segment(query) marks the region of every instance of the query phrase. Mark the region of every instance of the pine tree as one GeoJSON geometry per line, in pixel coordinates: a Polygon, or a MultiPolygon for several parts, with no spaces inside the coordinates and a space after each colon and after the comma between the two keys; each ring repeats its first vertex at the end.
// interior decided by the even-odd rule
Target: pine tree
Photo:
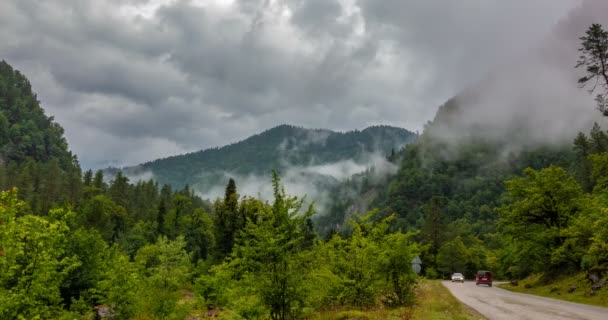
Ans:
{"type": "Polygon", "coordinates": [[[105,193],[106,187],[106,185],[104,181],[104,175],[102,170],[98,170],[95,174],[92,185],[98,190],[102,193],[105,193]]]}
{"type": "Polygon", "coordinates": [[[83,178],[83,182],[84,186],[88,187],[92,186],[93,180],[93,174],[92,170],[88,169],[84,174],[83,178]]]}
{"type": "Polygon", "coordinates": [[[238,206],[238,196],[235,181],[231,178],[230,178],[225,190],[225,196],[223,202],[217,202],[215,208],[216,214],[215,218],[217,246],[219,257],[220,259],[230,254],[234,245],[235,238],[238,230],[242,228],[242,223],[239,223],[238,206]]]}
{"type": "Polygon", "coordinates": [[[588,157],[591,155],[591,143],[587,136],[581,132],[577,136],[574,141],[574,149],[576,157],[575,171],[576,179],[580,182],[583,189],[589,192],[593,189],[593,186],[590,179],[591,171],[591,164],[588,157]]]}
{"type": "Polygon", "coordinates": [[[577,63],[576,68],[584,66],[587,74],[578,80],[579,84],[583,87],[592,80],[593,86],[588,92],[593,93],[599,85],[601,93],[596,96],[596,100],[599,110],[606,116],[608,116],[608,101],[605,99],[608,94],[608,32],[604,30],[600,24],[594,24],[586,31],[586,35],[580,38],[582,47],[578,50],[582,53],[577,63]]]}

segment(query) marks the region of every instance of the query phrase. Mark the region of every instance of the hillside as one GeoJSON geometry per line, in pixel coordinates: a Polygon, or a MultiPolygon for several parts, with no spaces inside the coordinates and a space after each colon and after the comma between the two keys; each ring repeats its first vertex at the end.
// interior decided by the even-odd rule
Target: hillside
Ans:
{"type": "MultiPolygon", "coordinates": [[[[576,84],[578,71],[574,67],[578,57],[579,38],[588,26],[588,21],[607,21],[603,14],[608,8],[608,1],[586,0],[583,4],[558,23],[554,30],[524,54],[489,71],[483,79],[464,89],[439,107],[433,120],[428,123],[419,139],[398,154],[401,161],[398,173],[387,180],[375,184],[368,174],[356,177],[335,187],[330,197],[334,199],[326,216],[318,218],[320,232],[346,227],[344,218],[377,207],[384,216],[395,212],[398,217],[393,227],[408,230],[422,230],[428,222],[428,208],[436,206],[441,212],[440,228],[455,222],[465,224],[480,239],[492,246],[500,245],[485,236],[496,232],[498,214],[494,208],[500,205],[504,187],[502,181],[521,174],[527,166],[538,169],[554,164],[569,166],[573,158],[572,143],[578,132],[588,132],[596,121],[604,125],[608,123],[594,108],[592,98],[576,84]]],[[[436,254],[444,239],[433,239],[432,255],[436,254]]],[[[445,238],[457,237],[455,233],[445,238]]],[[[472,239],[466,245],[474,245],[472,239]]]]}
{"type": "Polygon", "coordinates": [[[436,116],[416,142],[408,146],[399,154],[401,161],[398,172],[388,183],[371,188],[359,188],[357,194],[347,196],[339,208],[357,207],[357,201],[373,192],[372,207],[380,208],[377,217],[397,214],[392,227],[398,230],[419,231],[415,240],[428,247],[422,257],[424,272],[430,277],[447,275],[459,271],[470,277],[479,269],[489,269],[506,278],[520,278],[535,274],[545,274],[540,283],[550,283],[553,276],[583,273],[588,277],[587,289],[599,288],[608,274],[606,255],[599,242],[605,241],[606,228],[583,221],[595,221],[601,224],[605,217],[605,189],[607,132],[593,122],[605,123],[606,119],[595,109],[592,97],[577,86],[577,70],[574,66],[577,59],[578,37],[586,32],[590,21],[605,21],[606,1],[585,1],[582,6],[560,23],[553,34],[527,55],[502,67],[484,81],[467,89],[441,106],[436,116]]]}
{"type": "Polygon", "coordinates": [[[32,89],[29,81],[22,73],[13,69],[6,61],[0,61],[0,191],[15,186],[19,188],[21,197],[27,200],[31,208],[36,212],[45,213],[52,207],[60,204],[75,203],[80,193],[80,169],[76,156],[69,151],[62,127],[54,121],[53,117],[46,115],[32,89]]]}
{"type": "Polygon", "coordinates": [[[325,178],[341,178],[365,169],[377,156],[385,157],[414,140],[417,135],[404,129],[387,126],[372,126],[361,131],[337,132],[319,129],[308,129],[287,125],[280,125],[239,142],[219,148],[207,149],[192,153],[152,161],[133,167],[124,168],[123,171],[129,176],[153,176],[161,185],[166,183],[178,188],[188,185],[204,193],[218,185],[225,186],[229,176],[239,177],[264,176],[269,177],[272,170],[276,169],[284,175],[290,175],[294,168],[298,176],[304,175],[307,180],[312,177],[320,183],[325,178]]]}
{"type": "Polygon", "coordinates": [[[21,162],[29,158],[35,161],[42,161],[47,162],[54,158],[60,161],[62,168],[66,169],[71,166],[73,157],[68,149],[66,141],[63,135],[63,129],[54,121],[53,117],[46,116],[35,95],[27,78],[18,71],[13,69],[9,64],[2,60],[0,64],[0,159],[4,162],[21,162]]]}

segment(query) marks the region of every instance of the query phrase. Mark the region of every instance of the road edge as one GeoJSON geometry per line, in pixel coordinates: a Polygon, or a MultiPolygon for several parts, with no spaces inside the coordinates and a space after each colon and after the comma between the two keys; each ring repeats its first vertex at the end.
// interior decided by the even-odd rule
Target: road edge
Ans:
{"type": "MultiPolygon", "coordinates": [[[[483,319],[488,320],[488,318],[482,314],[477,310],[464,302],[454,295],[452,293],[449,289],[445,284],[445,283],[450,280],[438,280],[440,281],[442,286],[446,289],[448,293],[458,301],[468,312],[472,317],[479,319],[483,319]]],[[[471,282],[469,281],[465,281],[465,283],[467,282],[471,282]]]]}

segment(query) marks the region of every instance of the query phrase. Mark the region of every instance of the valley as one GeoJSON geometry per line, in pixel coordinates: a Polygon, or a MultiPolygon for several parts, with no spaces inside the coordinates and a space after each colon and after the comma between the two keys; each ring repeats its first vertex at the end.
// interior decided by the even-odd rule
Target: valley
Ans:
{"type": "Polygon", "coordinates": [[[600,319],[607,313],[603,299],[608,291],[608,37],[605,0],[583,0],[576,6],[552,2],[552,6],[527,4],[538,16],[522,17],[522,32],[514,33],[514,18],[522,10],[496,1],[479,7],[464,3],[412,4],[328,1],[336,7],[321,7],[320,3],[221,1],[134,2],[128,4],[48,2],[44,16],[33,3],[10,1],[0,4],[1,31],[0,62],[0,319],[259,319],[282,320],[325,319],[600,319]],[[432,28],[401,34],[410,27],[427,25],[407,10],[446,15],[451,31],[470,35],[457,42],[432,28]],[[468,280],[491,274],[497,286],[446,282],[456,272],[468,280]],[[37,38],[6,36],[38,22],[47,27],[30,30],[37,38]],[[517,55],[502,44],[532,35],[540,35],[521,42],[517,55]],[[469,18],[493,28],[508,28],[480,33],[470,26],[469,18]],[[79,46],[92,57],[85,62],[70,54],[79,46]],[[432,47],[441,41],[460,50],[432,47]],[[471,61],[473,53],[489,57],[471,61]]]}

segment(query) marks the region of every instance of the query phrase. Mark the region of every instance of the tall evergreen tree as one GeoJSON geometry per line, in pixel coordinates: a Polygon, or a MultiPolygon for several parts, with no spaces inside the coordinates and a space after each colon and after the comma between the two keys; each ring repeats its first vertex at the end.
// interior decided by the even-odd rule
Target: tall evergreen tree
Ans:
{"type": "Polygon", "coordinates": [[[84,186],[89,187],[92,185],[93,181],[93,174],[92,170],[88,169],[84,174],[83,178],[83,182],[84,186]]]}
{"type": "Polygon", "coordinates": [[[222,202],[216,202],[215,209],[216,213],[215,217],[217,249],[220,259],[228,255],[232,252],[237,231],[241,228],[241,225],[238,212],[238,195],[235,180],[230,178],[225,190],[225,196],[222,202]]]}
{"type": "Polygon", "coordinates": [[[608,32],[604,30],[600,24],[593,24],[586,32],[585,36],[580,38],[582,47],[579,49],[581,55],[577,63],[576,67],[585,67],[587,74],[578,80],[579,84],[583,87],[589,82],[593,82],[593,87],[588,91],[591,93],[598,89],[598,85],[601,92],[596,96],[596,100],[599,110],[606,116],[608,116],[608,101],[605,99],[608,94],[608,32]]]}
{"type": "Polygon", "coordinates": [[[93,181],[93,187],[94,187],[100,191],[100,192],[105,193],[106,187],[106,185],[104,181],[104,175],[102,170],[97,170],[99,171],[96,171],[93,181]]]}
{"type": "Polygon", "coordinates": [[[590,178],[591,172],[591,165],[590,161],[588,157],[592,154],[591,143],[589,139],[586,135],[581,132],[577,136],[574,141],[574,150],[576,155],[575,174],[576,177],[585,191],[591,191],[593,188],[590,178]]]}

